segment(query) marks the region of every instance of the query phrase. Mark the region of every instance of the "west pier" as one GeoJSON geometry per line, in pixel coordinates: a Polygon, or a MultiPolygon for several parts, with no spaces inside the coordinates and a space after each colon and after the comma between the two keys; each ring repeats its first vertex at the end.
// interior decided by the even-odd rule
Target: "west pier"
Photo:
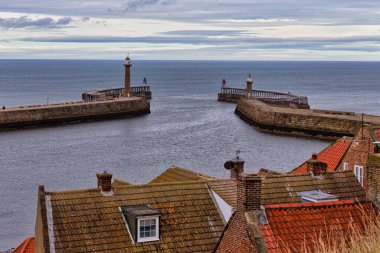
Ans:
{"type": "Polygon", "coordinates": [[[380,125],[380,116],[370,115],[352,112],[328,110],[311,109],[306,96],[301,96],[290,93],[282,93],[270,91],[256,90],[253,89],[253,77],[249,75],[246,82],[246,88],[227,87],[224,79],[221,90],[218,94],[218,101],[237,103],[235,113],[244,121],[254,126],[261,131],[279,134],[318,138],[321,139],[335,140],[341,137],[346,136],[353,137],[363,124],[380,125]]]}
{"type": "Polygon", "coordinates": [[[10,108],[3,107],[0,111],[0,130],[5,130],[25,128],[54,125],[68,123],[89,121],[111,119],[141,115],[150,113],[150,100],[152,96],[149,85],[148,87],[145,77],[142,85],[131,87],[130,76],[130,71],[132,64],[128,56],[123,63],[125,67],[125,75],[124,88],[97,90],[83,92],[81,101],[72,101],[63,103],[22,106],[10,108]]]}

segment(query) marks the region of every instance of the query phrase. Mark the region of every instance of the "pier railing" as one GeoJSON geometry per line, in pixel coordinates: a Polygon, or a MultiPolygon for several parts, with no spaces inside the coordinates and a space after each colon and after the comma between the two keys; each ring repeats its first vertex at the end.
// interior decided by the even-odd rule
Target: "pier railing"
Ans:
{"type": "Polygon", "coordinates": [[[297,104],[303,104],[308,105],[308,98],[305,96],[299,96],[294,94],[288,93],[282,93],[269,91],[259,90],[253,90],[253,96],[254,98],[274,100],[280,101],[289,102],[297,104]]]}
{"type": "Polygon", "coordinates": [[[249,98],[250,99],[255,98],[269,102],[274,102],[291,103],[299,105],[308,106],[308,98],[305,96],[299,96],[294,94],[288,93],[283,93],[270,91],[260,90],[253,90],[252,94],[248,97],[248,94],[246,89],[240,88],[231,88],[227,87],[225,88],[221,88],[221,92],[220,94],[221,96],[232,97],[233,99],[240,98],[249,98]]]}
{"type": "MultiPolygon", "coordinates": [[[[107,89],[101,90],[89,91],[82,93],[82,100],[87,101],[95,101],[111,99],[123,96],[124,94],[125,89],[123,88],[114,88],[112,89],[107,89]]],[[[136,96],[145,97],[149,99],[151,98],[151,95],[150,86],[144,85],[142,86],[137,86],[131,87],[130,94],[130,96],[136,96]]]]}
{"type": "Polygon", "coordinates": [[[240,88],[221,88],[221,94],[239,95],[246,97],[247,96],[247,92],[246,89],[240,88]]]}

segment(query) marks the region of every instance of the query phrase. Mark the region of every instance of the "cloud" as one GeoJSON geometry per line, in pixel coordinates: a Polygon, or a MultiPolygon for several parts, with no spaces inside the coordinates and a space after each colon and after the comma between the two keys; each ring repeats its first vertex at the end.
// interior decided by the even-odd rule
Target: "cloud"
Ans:
{"type": "Polygon", "coordinates": [[[82,22],[86,22],[90,21],[90,17],[82,17],[81,20],[82,22]]]}
{"type": "MultiPolygon", "coordinates": [[[[35,38],[27,37],[19,40],[26,42],[66,43],[136,43],[159,44],[172,44],[195,45],[214,47],[234,48],[235,50],[252,49],[272,50],[284,49],[317,50],[324,51],[354,51],[373,52],[380,51],[380,47],[375,44],[380,42],[380,36],[355,36],[336,38],[323,38],[317,37],[309,38],[290,38],[252,37],[235,37],[223,38],[199,36],[168,36],[164,37],[160,36],[134,37],[105,37],[107,36],[81,37],[76,36],[72,37],[51,37],[35,38]],[[373,45],[359,46],[358,43],[376,43],[373,45]]],[[[198,31],[192,31],[190,34],[194,35],[198,31]]]]}
{"type": "Polygon", "coordinates": [[[186,36],[234,36],[241,35],[245,32],[249,32],[246,30],[175,30],[173,31],[163,32],[159,34],[166,35],[186,36]]]}
{"type": "MultiPolygon", "coordinates": [[[[104,50],[110,47],[118,47],[140,49],[146,51],[165,48],[171,48],[167,52],[183,48],[196,54],[199,48],[207,48],[211,55],[222,50],[236,50],[236,56],[259,51],[266,55],[281,51],[303,52],[328,55],[328,54],[345,53],[360,59],[361,53],[376,60],[380,54],[380,9],[379,0],[317,0],[196,0],[119,0],[115,1],[93,0],[84,1],[68,0],[54,0],[50,1],[38,0],[13,0],[0,3],[0,28],[4,39],[0,43],[12,45],[16,48],[18,44],[26,44],[32,48],[40,45],[64,48],[74,46],[100,48],[104,50]],[[63,28],[67,29],[56,31],[41,28],[63,28]],[[30,33],[29,29],[39,29],[38,32],[30,33]]],[[[89,50],[84,49],[83,55],[91,54],[89,50]]],[[[25,52],[32,54],[33,50],[28,48],[25,52]]]]}
{"type": "Polygon", "coordinates": [[[34,28],[57,28],[68,25],[69,24],[73,21],[71,18],[67,17],[60,18],[56,20],[50,17],[48,17],[37,19],[31,19],[27,17],[29,16],[21,16],[23,17],[15,18],[0,18],[0,27],[2,27],[8,29],[34,28]]]}
{"type": "Polygon", "coordinates": [[[173,2],[169,0],[164,1],[156,0],[133,0],[129,2],[128,1],[126,8],[125,6],[125,11],[135,11],[142,8],[146,6],[155,5],[159,4],[164,5],[168,5],[173,2]]]}

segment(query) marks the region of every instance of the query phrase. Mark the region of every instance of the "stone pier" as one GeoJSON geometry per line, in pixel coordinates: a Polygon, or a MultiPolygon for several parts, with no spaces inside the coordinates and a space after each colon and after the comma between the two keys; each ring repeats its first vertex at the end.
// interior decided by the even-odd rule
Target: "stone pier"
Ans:
{"type": "Polygon", "coordinates": [[[359,114],[352,112],[346,112],[327,110],[303,109],[287,107],[277,106],[262,102],[258,99],[242,99],[238,101],[235,112],[241,119],[254,126],[259,130],[273,133],[291,135],[310,137],[333,140],[337,139],[343,136],[354,136],[362,124],[380,125],[380,116],[376,116],[363,114],[359,114]]]}
{"type": "Polygon", "coordinates": [[[81,101],[47,105],[24,106],[13,108],[4,109],[0,110],[0,130],[5,130],[25,128],[61,124],[67,123],[100,120],[115,118],[128,117],[150,113],[150,103],[146,98],[140,97],[125,97],[116,99],[102,101],[88,102],[81,101]]]}

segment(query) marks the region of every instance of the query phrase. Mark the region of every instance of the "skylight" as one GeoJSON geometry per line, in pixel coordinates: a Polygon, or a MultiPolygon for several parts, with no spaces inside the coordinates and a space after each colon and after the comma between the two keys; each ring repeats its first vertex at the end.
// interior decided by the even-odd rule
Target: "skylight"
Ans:
{"type": "Polygon", "coordinates": [[[323,202],[334,201],[338,201],[338,197],[337,197],[334,195],[328,194],[323,192],[319,190],[309,190],[311,191],[307,191],[297,192],[297,193],[301,198],[303,203],[314,202],[323,202]]]}

